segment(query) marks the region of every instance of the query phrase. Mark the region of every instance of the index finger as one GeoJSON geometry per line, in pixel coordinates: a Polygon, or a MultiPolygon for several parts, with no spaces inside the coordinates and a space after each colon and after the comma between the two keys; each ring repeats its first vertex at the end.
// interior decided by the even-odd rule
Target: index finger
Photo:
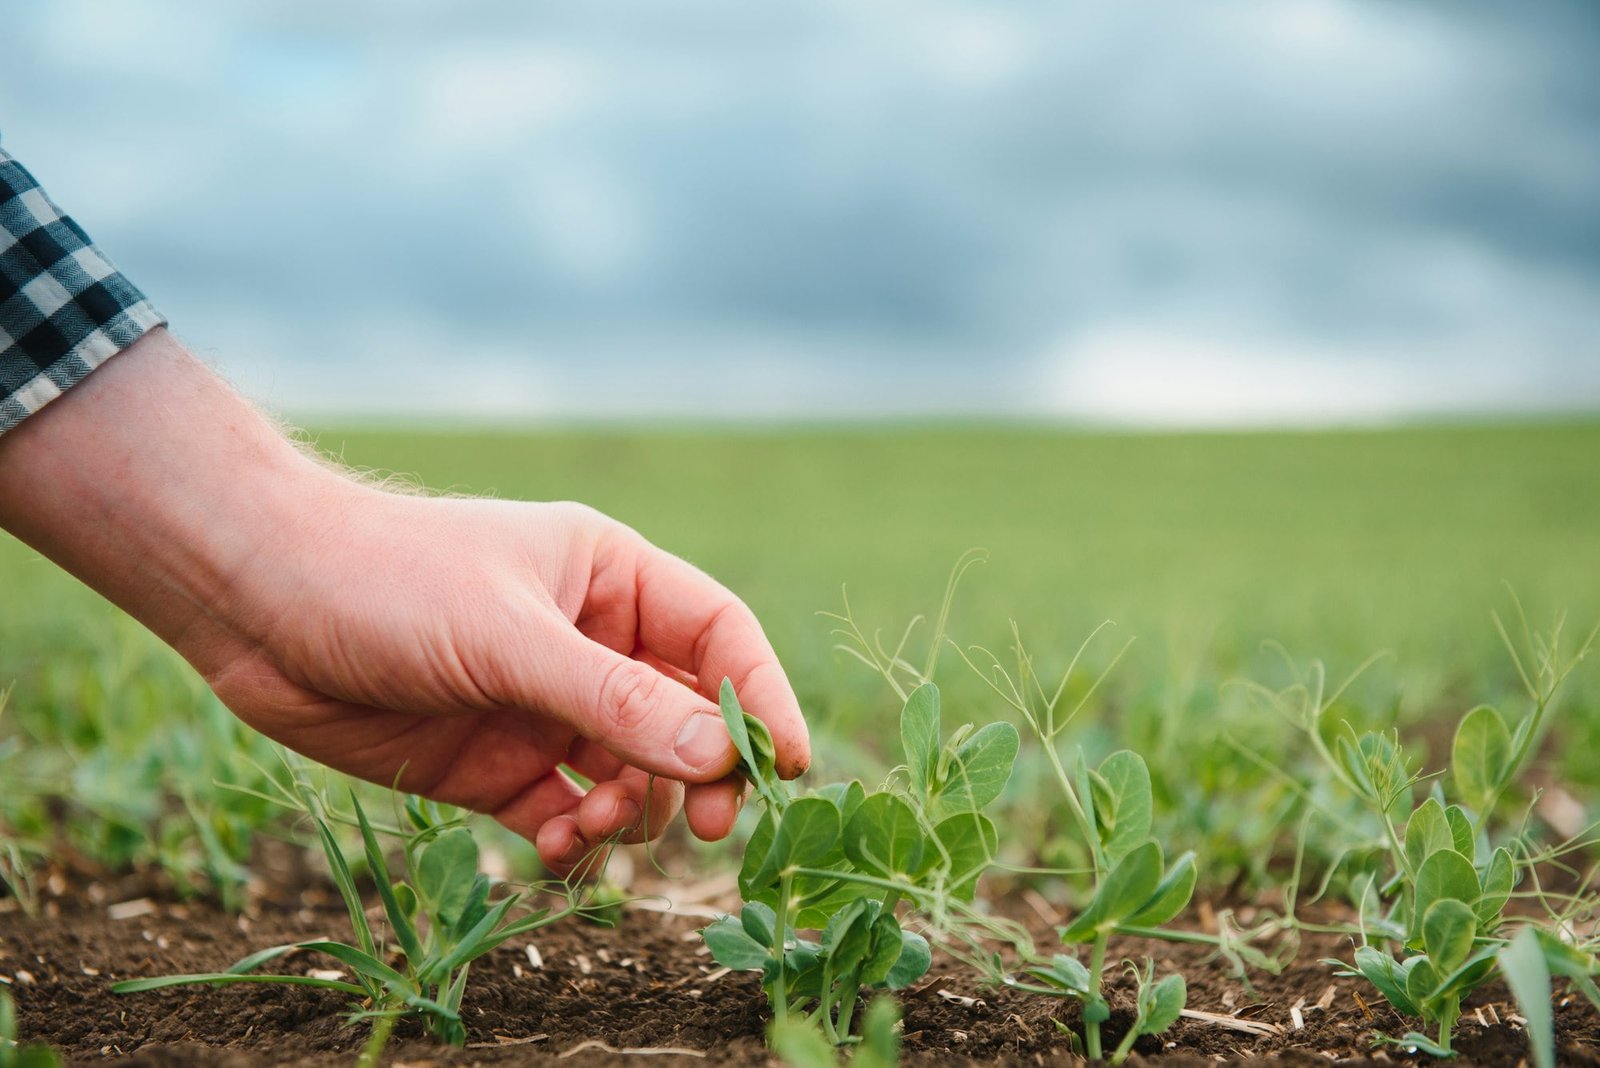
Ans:
{"type": "Polygon", "coordinates": [[[766,636],[751,610],[729,590],[686,561],[646,544],[637,569],[638,640],[646,650],[667,663],[693,675],[700,693],[715,702],[723,679],[728,678],[745,709],[765,722],[774,740],[777,771],[787,779],[801,774],[810,764],[809,734],[794,692],[766,636]]]}

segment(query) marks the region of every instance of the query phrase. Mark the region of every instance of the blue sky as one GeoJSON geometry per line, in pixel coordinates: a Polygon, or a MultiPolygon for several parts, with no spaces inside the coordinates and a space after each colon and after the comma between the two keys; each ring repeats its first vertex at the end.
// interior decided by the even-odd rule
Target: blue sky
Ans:
{"type": "Polygon", "coordinates": [[[252,395],[288,413],[524,420],[1006,415],[1154,426],[1344,423],[1469,414],[1600,408],[1600,29],[1600,8],[1583,0],[1535,5],[1297,0],[1093,4],[690,0],[660,3],[55,3],[10,6],[0,24],[0,140],[158,301],[181,334],[252,395]]]}

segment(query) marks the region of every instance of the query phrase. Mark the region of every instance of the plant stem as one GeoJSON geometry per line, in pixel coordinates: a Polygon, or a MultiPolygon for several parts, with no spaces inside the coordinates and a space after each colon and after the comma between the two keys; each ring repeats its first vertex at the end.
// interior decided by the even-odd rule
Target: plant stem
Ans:
{"type": "Polygon", "coordinates": [[[376,1068],[385,1049],[398,1019],[398,1014],[393,1011],[379,1015],[374,1022],[368,1038],[357,1061],[357,1068],[376,1068]]]}
{"type": "Polygon", "coordinates": [[[1131,1051],[1139,1032],[1136,1027],[1131,1027],[1113,1053],[1110,1059],[1113,1065],[1119,1065],[1123,1063],[1131,1051]]]}
{"type": "MultiPolygon", "coordinates": [[[[829,957],[824,959],[821,984],[821,997],[819,1001],[819,1013],[824,1034],[832,1046],[840,1046],[839,1028],[835,1028],[831,1004],[834,982],[833,978],[832,959],[829,957]]],[[[846,1026],[841,1018],[841,1026],[846,1026]]]]}
{"type": "Polygon", "coordinates": [[[780,1026],[787,1022],[788,1008],[786,982],[786,952],[790,919],[789,915],[793,876],[793,872],[785,872],[780,879],[778,906],[775,917],[773,954],[776,963],[773,993],[774,1023],[780,1026]]]}
{"type": "Polygon", "coordinates": [[[1451,1052],[1451,1035],[1460,1010],[1459,1000],[1451,999],[1441,1014],[1440,1021],[1438,1043],[1439,1047],[1447,1053],[1451,1052]]]}
{"type": "Polygon", "coordinates": [[[1102,988],[1102,977],[1109,934],[1103,931],[1098,933],[1093,944],[1089,969],[1090,984],[1089,995],[1085,1002],[1084,1014],[1086,1049],[1090,1061],[1099,1060],[1102,1055],[1100,1027],[1100,1009],[1109,1014],[1109,1008],[1104,998],[1102,988]]]}

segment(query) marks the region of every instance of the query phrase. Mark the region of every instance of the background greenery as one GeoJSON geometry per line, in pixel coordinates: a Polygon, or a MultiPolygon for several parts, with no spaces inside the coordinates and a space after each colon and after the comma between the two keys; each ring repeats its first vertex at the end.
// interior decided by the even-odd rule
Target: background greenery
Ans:
{"type": "MultiPolygon", "coordinates": [[[[1525,708],[1490,612],[1514,613],[1508,583],[1540,627],[1565,610],[1576,638],[1600,618],[1600,423],[1354,432],[1140,435],[1010,427],[500,432],[319,430],[316,444],[354,466],[404,474],[434,489],[592,503],[705,568],[747,599],[764,622],[818,731],[820,774],[874,773],[893,740],[893,696],[867,669],[837,653],[823,610],[838,610],[846,583],[857,620],[894,638],[912,614],[936,612],[949,568],[967,548],[986,548],[989,561],[970,574],[957,600],[952,635],[1005,654],[1013,618],[1048,677],[1103,620],[1117,624],[1090,649],[1090,665],[1105,665],[1126,639],[1135,641],[1081,720],[1076,737],[1096,753],[1122,743],[1145,754],[1166,790],[1168,832],[1184,844],[1246,852],[1272,846],[1270,780],[1231,757],[1230,738],[1292,761],[1295,735],[1231,682],[1248,678],[1279,687],[1291,678],[1272,641],[1301,666],[1320,658],[1338,679],[1374,653],[1390,653],[1359,680],[1341,713],[1371,726],[1396,722],[1443,757],[1427,723],[1485,701],[1517,718],[1525,708]],[[1232,811],[1260,813],[1260,824],[1246,834],[1232,811]]],[[[188,671],[141,630],[21,545],[0,538],[0,688],[12,686],[0,733],[25,736],[0,752],[0,820],[47,837],[44,807],[19,800],[55,783],[102,807],[121,808],[137,854],[139,820],[175,809],[171,795],[184,784],[208,797],[232,746],[261,749],[218,712],[188,671]]],[[[1587,801],[1600,779],[1600,671],[1582,666],[1565,689],[1544,771],[1587,801]]],[[[952,656],[938,673],[959,719],[1001,716],[1000,703],[952,656]]],[[[1020,834],[1048,833],[1049,814],[1030,806],[1026,767],[1012,787],[1012,819],[1020,834]]]]}

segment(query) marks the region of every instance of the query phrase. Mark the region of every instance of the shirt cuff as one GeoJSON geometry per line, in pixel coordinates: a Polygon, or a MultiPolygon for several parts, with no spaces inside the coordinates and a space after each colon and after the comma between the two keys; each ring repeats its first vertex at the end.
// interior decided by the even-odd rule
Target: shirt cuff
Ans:
{"type": "Polygon", "coordinates": [[[0,149],[0,435],[12,429],[153,328],[166,324],[166,318],[110,263],[81,228],[49,199],[28,171],[0,149]]]}

